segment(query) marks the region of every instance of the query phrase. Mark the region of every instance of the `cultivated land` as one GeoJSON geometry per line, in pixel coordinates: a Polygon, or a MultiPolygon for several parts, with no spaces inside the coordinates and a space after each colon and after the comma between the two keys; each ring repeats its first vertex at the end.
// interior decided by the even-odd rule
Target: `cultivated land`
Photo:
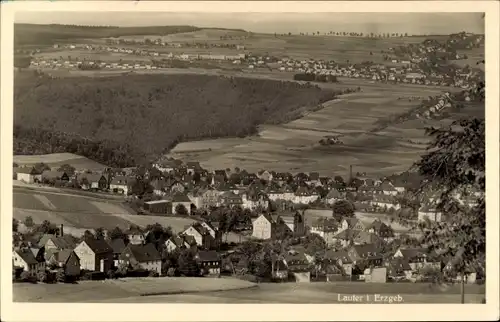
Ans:
{"type": "Polygon", "coordinates": [[[14,155],[13,162],[18,164],[19,166],[28,165],[33,165],[37,163],[43,163],[47,164],[50,168],[56,168],[64,164],[68,164],[72,166],[78,170],[84,169],[93,170],[103,170],[106,166],[94,161],[76,154],[68,153],[52,153],[54,154],[38,155],[14,155]]]}
{"type": "Polygon", "coordinates": [[[135,215],[123,202],[93,198],[80,195],[60,192],[50,192],[38,190],[28,191],[14,187],[13,196],[13,217],[21,221],[28,216],[32,216],[34,223],[40,223],[46,220],[57,225],[63,224],[66,232],[76,235],[81,235],[87,229],[95,229],[101,227],[110,230],[116,227],[123,229],[127,229],[132,224],[142,227],[152,224],[158,223],[165,227],[170,226],[175,233],[181,232],[188,225],[192,224],[195,220],[188,218],[135,215]]]}
{"type": "MultiPolygon", "coordinates": [[[[444,90],[440,88],[408,85],[389,85],[356,80],[341,79],[342,85],[349,86],[361,86],[362,92],[343,95],[338,99],[325,103],[323,109],[310,113],[299,119],[285,124],[259,126],[259,135],[245,138],[228,138],[181,143],[171,150],[170,156],[188,161],[194,160],[201,161],[202,166],[211,169],[218,169],[237,166],[252,171],[263,169],[279,171],[304,172],[319,172],[324,175],[348,175],[349,165],[353,165],[355,172],[365,172],[375,175],[387,175],[406,170],[425,151],[426,145],[411,143],[407,141],[427,142],[428,138],[425,134],[425,126],[436,125],[435,121],[414,120],[390,126],[378,132],[368,132],[374,127],[377,120],[396,114],[402,113],[415,107],[418,102],[398,99],[400,97],[440,95],[444,90]],[[318,145],[318,141],[326,135],[340,135],[344,145],[326,147],[318,145]]],[[[471,114],[479,111],[471,110],[471,114]]]]}
{"type": "Polygon", "coordinates": [[[190,293],[201,292],[234,290],[237,289],[252,288],[256,285],[246,281],[230,278],[213,279],[211,278],[187,278],[164,277],[162,278],[125,278],[117,280],[93,281],[79,281],[78,284],[13,284],[13,301],[18,302],[100,302],[106,301],[119,302],[121,298],[141,296],[141,297],[154,298],[146,295],[190,293]]]}

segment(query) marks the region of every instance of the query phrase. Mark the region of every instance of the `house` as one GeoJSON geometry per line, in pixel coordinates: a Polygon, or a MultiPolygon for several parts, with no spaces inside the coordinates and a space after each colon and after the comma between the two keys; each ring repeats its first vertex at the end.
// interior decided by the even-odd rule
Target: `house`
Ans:
{"type": "Polygon", "coordinates": [[[330,190],[325,198],[325,202],[330,205],[332,205],[337,201],[342,200],[345,196],[345,195],[335,188],[330,189],[330,190]]]}
{"type": "Polygon", "coordinates": [[[140,228],[135,226],[131,226],[125,233],[126,234],[128,238],[130,243],[135,245],[139,244],[143,244],[145,241],[145,235],[141,230],[140,228]]]}
{"type": "Polygon", "coordinates": [[[201,198],[201,203],[203,208],[205,208],[216,207],[220,205],[220,194],[217,190],[209,189],[202,193],[201,198]]]}
{"type": "Polygon", "coordinates": [[[310,229],[310,233],[316,234],[323,238],[328,247],[334,246],[335,242],[334,237],[338,230],[338,223],[332,218],[328,218],[320,217],[312,223],[310,229]]]}
{"type": "Polygon", "coordinates": [[[318,193],[314,191],[310,191],[306,186],[300,186],[295,192],[295,194],[293,202],[297,204],[308,204],[313,202],[320,198],[319,194],[318,193]]]}
{"type": "Polygon", "coordinates": [[[167,200],[152,200],[154,201],[150,201],[144,202],[144,210],[154,214],[172,214],[172,202],[171,202],[167,200]]]}
{"type": "Polygon", "coordinates": [[[88,189],[97,190],[106,190],[108,187],[108,181],[104,175],[100,174],[83,174],[79,179],[80,184],[84,190],[90,190],[88,189]]]}
{"type": "Polygon", "coordinates": [[[109,241],[108,243],[111,247],[113,251],[113,263],[115,267],[118,267],[119,262],[119,258],[121,254],[126,247],[126,246],[123,239],[119,238],[118,239],[114,239],[109,241]]]}
{"type": "Polygon", "coordinates": [[[206,249],[211,249],[218,246],[218,240],[211,235],[210,231],[206,228],[200,223],[195,223],[190,226],[179,235],[186,236],[192,236],[195,241],[197,246],[206,249]]]}
{"type": "Polygon", "coordinates": [[[42,179],[41,174],[43,174],[34,167],[19,167],[16,172],[17,176],[17,180],[20,181],[31,184],[33,183],[40,182],[42,179]]]}
{"type": "Polygon", "coordinates": [[[363,261],[366,265],[364,266],[372,266],[376,267],[382,264],[383,257],[378,248],[376,244],[364,244],[362,245],[354,245],[350,247],[348,251],[348,255],[352,261],[355,265],[363,261]]]}
{"type": "Polygon", "coordinates": [[[146,270],[155,272],[161,275],[161,255],[152,243],[136,245],[130,244],[124,249],[119,258],[119,262],[131,267],[139,267],[146,270]]]}
{"type": "Polygon", "coordinates": [[[241,196],[235,194],[234,192],[230,191],[226,191],[220,195],[221,204],[222,204],[227,207],[231,208],[238,207],[242,207],[243,205],[243,201],[241,196]]]}
{"type": "Polygon", "coordinates": [[[325,260],[327,263],[339,265],[342,271],[342,274],[349,276],[353,275],[352,274],[353,268],[353,262],[349,256],[347,251],[345,250],[341,250],[337,251],[333,250],[328,250],[325,254],[325,260]]]}
{"type": "Polygon", "coordinates": [[[22,269],[32,275],[36,275],[39,270],[45,270],[45,261],[38,261],[33,253],[30,249],[25,248],[23,249],[13,250],[13,258],[12,256],[13,266],[15,267],[24,268],[22,269]]]}
{"type": "Polygon", "coordinates": [[[74,251],[69,249],[65,249],[52,254],[52,256],[48,259],[47,263],[52,266],[63,268],[66,276],[79,276],[81,271],[80,266],[80,260],[74,251]]]}
{"type": "Polygon", "coordinates": [[[310,263],[304,253],[295,251],[291,251],[284,255],[284,261],[287,266],[289,274],[291,273],[294,277],[296,282],[310,282],[310,272],[311,268],[310,263]]]}
{"type": "Polygon", "coordinates": [[[106,272],[112,268],[113,264],[113,250],[109,244],[104,240],[93,238],[86,238],[73,250],[80,259],[80,265],[81,269],[87,270],[94,271],[106,272]]]}
{"type": "Polygon", "coordinates": [[[355,217],[350,217],[352,218],[345,218],[342,220],[340,229],[343,230],[349,229],[361,231],[362,230],[367,230],[369,225],[355,217]]]}
{"type": "Polygon", "coordinates": [[[165,196],[167,188],[168,188],[167,181],[162,178],[160,179],[155,179],[150,182],[150,183],[153,188],[153,193],[156,195],[161,196],[165,196]]]}
{"type": "Polygon", "coordinates": [[[258,209],[267,209],[269,206],[269,201],[267,197],[264,193],[244,193],[241,198],[242,198],[242,207],[245,209],[249,209],[253,210],[258,209]]]}
{"type": "Polygon", "coordinates": [[[122,176],[116,176],[111,180],[110,184],[110,188],[109,188],[112,192],[119,193],[126,195],[128,195],[131,190],[132,185],[135,181],[135,178],[128,177],[122,176]]]}
{"type": "Polygon", "coordinates": [[[187,195],[178,193],[173,196],[172,201],[172,213],[177,214],[177,211],[178,207],[182,205],[187,210],[187,214],[190,215],[191,213],[191,205],[192,203],[190,199],[187,195]]]}
{"type": "Polygon", "coordinates": [[[426,204],[421,207],[418,211],[418,221],[424,221],[427,219],[434,222],[441,222],[443,219],[442,212],[437,209],[434,205],[430,204],[426,204]]]}
{"type": "Polygon", "coordinates": [[[189,249],[192,245],[196,245],[196,241],[193,236],[187,235],[182,235],[178,236],[173,236],[165,242],[165,245],[167,252],[172,252],[176,250],[177,249],[189,249]]]}
{"type": "Polygon", "coordinates": [[[268,182],[272,181],[273,177],[273,176],[269,171],[265,170],[262,170],[257,173],[258,178],[267,182],[268,182]]]}
{"type": "Polygon", "coordinates": [[[213,251],[198,251],[196,255],[195,254],[195,259],[198,263],[201,268],[203,276],[212,276],[219,277],[221,272],[221,265],[222,261],[218,253],[212,250],[213,251]]]}
{"type": "MultiPolygon", "coordinates": [[[[44,249],[45,257],[48,258],[50,257],[50,253],[55,253],[55,252],[67,249],[72,249],[76,246],[72,240],[71,236],[58,236],[51,234],[44,234],[38,242],[38,247],[44,249]]],[[[60,230],[62,231],[62,226],[60,230]]]]}
{"type": "Polygon", "coordinates": [[[388,276],[395,280],[404,279],[408,280],[412,277],[412,273],[413,269],[412,268],[409,264],[407,260],[401,257],[396,257],[398,258],[392,258],[387,264],[388,272],[388,276]]]}
{"type": "MultiPolygon", "coordinates": [[[[302,212],[302,214],[298,211],[294,212],[296,213],[279,213],[275,219],[276,222],[280,222],[286,225],[289,229],[296,236],[303,236],[306,232],[304,215],[302,212]]],[[[273,217],[275,216],[277,215],[273,215],[273,217]]]]}
{"type": "Polygon", "coordinates": [[[392,228],[384,223],[378,219],[376,219],[367,227],[368,231],[368,232],[373,233],[379,237],[387,241],[391,241],[394,237],[394,232],[392,228]]]}
{"type": "Polygon", "coordinates": [[[57,181],[60,181],[69,182],[69,176],[66,172],[62,171],[58,171],[46,170],[48,171],[43,171],[41,175],[41,181],[44,183],[48,182],[53,183],[57,181]]]}
{"type": "Polygon", "coordinates": [[[395,258],[400,258],[405,260],[409,265],[414,272],[421,268],[431,266],[429,267],[441,268],[441,263],[433,258],[433,254],[429,253],[429,251],[423,248],[399,248],[392,257],[395,258]]]}
{"type": "Polygon", "coordinates": [[[276,235],[277,229],[277,224],[269,214],[265,213],[262,214],[252,222],[253,229],[252,233],[252,237],[255,238],[264,240],[269,239],[274,239],[276,235]]]}

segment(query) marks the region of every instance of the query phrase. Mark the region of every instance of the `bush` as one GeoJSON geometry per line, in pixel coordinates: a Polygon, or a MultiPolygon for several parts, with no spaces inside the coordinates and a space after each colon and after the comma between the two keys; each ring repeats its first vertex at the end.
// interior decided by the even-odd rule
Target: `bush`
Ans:
{"type": "Polygon", "coordinates": [[[107,273],[107,277],[110,279],[114,279],[118,277],[117,276],[114,270],[109,270],[107,273]]]}
{"type": "Polygon", "coordinates": [[[159,277],[159,274],[155,271],[149,271],[148,277],[159,277]]]}
{"type": "Polygon", "coordinates": [[[106,274],[103,272],[89,272],[85,273],[82,279],[87,280],[103,280],[106,278],[106,274]]]}
{"type": "Polygon", "coordinates": [[[172,277],[176,276],[176,269],[174,267],[170,267],[167,272],[167,276],[172,277]]]}
{"type": "Polygon", "coordinates": [[[26,271],[23,271],[20,276],[20,280],[23,282],[26,282],[36,284],[37,282],[37,276],[35,276],[26,271]]]}
{"type": "Polygon", "coordinates": [[[37,278],[38,282],[47,283],[48,279],[48,275],[46,271],[44,270],[42,270],[37,273],[37,278]]]}

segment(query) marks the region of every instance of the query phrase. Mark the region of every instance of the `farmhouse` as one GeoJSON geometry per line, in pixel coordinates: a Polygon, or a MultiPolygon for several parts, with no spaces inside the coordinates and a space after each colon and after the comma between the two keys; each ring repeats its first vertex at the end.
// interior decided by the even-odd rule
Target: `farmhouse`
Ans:
{"type": "Polygon", "coordinates": [[[173,196],[172,201],[172,213],[177,213],[178,206],[182,206],[186,209],[188,216],[191,212],[191,205],[192,203],[190,199],[187,195],[178,193],[173,196]]]}
{"type": "Polygon", "coordinates": [[[199,264],[202,270],[202,274],[205,276],[216,276],[216,277],[220,276],[221,268],[221,259],[219,255],[216,251],[198,251],[196,255],[195,254],[195,259],[199,264]]]}
{"type": "Polygon", "coordinates": [[[112,192],[119,193],[126,195],[128,195],[132,185],[135,181],[135,179],[133,178],[122,176],[117,176],[112,179],[110,183],[110,187],[109,187],[112,192]]]}
{"type": "Polygon", "coordinates": [[[113,250],[106,241],[94,238],[86,238],[73,250],[80,259],[80,265],[81,269],[93,271],[107,272],[113,265],[113,250]]]}
{"type": "Polygon", "coordinates": [[[45,262],[37,260],[33,253],[30,249],[24,248],[26,249],[22,249],[14,250],[12,259],[13,261],[13,266],[16,267],[23,268],[23,270],[33,275],[34,275],[40,270],[45,270],[45,262]]]}
{"type": "Polygon", "coordinates": [[[53,254],[48,260],[48,264],[56,266],[64,269],[65,275],[70,276],[80,276],[80,259],[73,250],[66,249],[57,252],[53,254]]]}
{"type": "Polygon", "coordinates": [[[128,266],[133,267],[139,267],[146,270],[153,271],[161,275],[161,256],[153,244],[149,243],[144,245],[137,245],[129,244],[123,251],[119,258],[119,263],[123,263],[128,266]]]}
{"type": "Polygon", "coordinates": [[[42,178],[41,175],[42,173],[33,167],[22,167],[17,169],[16,174],[17,172],[17,180],[22,181],[26,183],[30,183],[40,182],[42,178]]]}
{"type": "Polygon", "coordinates": [[[84,174],[78,179],[80,180],[80,184],[82,187],[82,189],[89,190],[87,189],[100,190],[106,190],[108,187],[108,181],[104,175],[100,174],[84,174]]]}
{"type": "Polygon", "coordinates": [[[202,248],[209,249],[216,247],[218,243],[216,239],[212,236],[211,232],[200,223],[195,223],[190,226],[179,235],[184,236],[192,236],[196,243],[196,245],[202,248]]]}
{"type": "Polygon", "coordinates": [[[41,175],[41,181],[44,183],[48,182],[53,183],[57,181],[61,181],[68,182],[69,180],[69,176],[66,172],[62,171],[44,171],[41,175]]]}

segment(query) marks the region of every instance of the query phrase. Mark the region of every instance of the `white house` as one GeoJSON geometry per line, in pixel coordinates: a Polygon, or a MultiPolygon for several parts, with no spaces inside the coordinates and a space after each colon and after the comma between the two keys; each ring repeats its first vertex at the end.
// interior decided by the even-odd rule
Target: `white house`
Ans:
{"type": "Polygon", "coordinates": [[[45,261],[41,260],[41,261],[38,260],[32,250],[27,248],[25,249],[14,250],[12,259],[13,263],[13,266],[23,268],[23,270],[33,275],[34,275],[40,270],[45,270],[45,261]]]}
{"type": "Polygon", "coordinates": [[[35,183],[33,182],[41,181],[41,177],[42,173],[34,168],[35,167],[22,167],[17,169],[17,180],[22,181],[26,183],[35,183]]]}

